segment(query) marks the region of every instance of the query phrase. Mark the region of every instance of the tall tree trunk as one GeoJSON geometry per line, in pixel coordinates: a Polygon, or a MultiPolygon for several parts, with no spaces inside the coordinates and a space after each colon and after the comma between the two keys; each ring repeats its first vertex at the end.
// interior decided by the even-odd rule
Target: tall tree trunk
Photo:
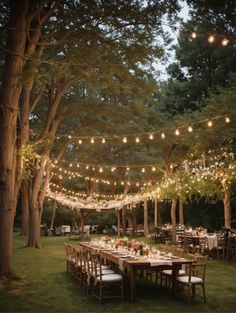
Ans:
{"type": "Polygon", "coordinates": [[[11,271],[12,253],[13,225],[17,200],[16,183],[19,177],[16,176],[16,160],[17,152],[16,148],[17,130],[17,117],[21,87],[19,80],[21,78],[24,61],[22,57],[24,54],[26,39],[26,32],[21,30],[27,28],[27,15],[30,3],[30,0],[21,0],[23,1],[12,0],[10,3],[10,17],[8,26],[8,30],[6,46],[7,50],[6,54],[0,97],[0,205],[0,276],[8,275],[11,271]]]}
{"type": "Polygon", "coordinates": [[[224,224],[225,228],[230,228],[231,226],[231,218],[232,212],[230,200],[231,200],[231,193],[230,186],[228,186],[226,182],[223,179],[222,183],[224,190],[224,197],[223,201],[224,205],[224,224]]]}
{"type": "Polygon", "coordinates": [[[29,213],[30,211],[29,218],[29,232],[28,236],[27,243],[26,245],[29,247],[41,248],[41,235],[40,231],[41,217],[41,212],[37,202],[36,204],[38,206],[36,207],[30,206],[30,208],[29,213]]]}
{"type": "Polygon", "coordinates": [[[184,225],[184,207],[183,200],[179,199],[179,223],[182,225],[184,225]]]}
{"type": "Polygon", "coordinates": [[[160,203],[157,198],[156,196],[154,199],[154,224],[157,228],[158,224],[161,224],[161,220],[160,207],[160,203]]]}
{"type": "Polygon", "coordinates": [[[120,211],[119,208],[116,212],[117,220],[117,229],[118,235],[120,238],[120,234],[121,222],[120,211]]]}
{"type": "Polygon", "coordinates": [[[174,244],[176,241],[176,212],[177,200],[176,198],[172,198],[171,210],[171,214],[172,230],[172,240],[174,244]]]}
{"type": "Polygon", "coordinates": [[[123,206],[122,211],[122,222],[123,234],[125,237],[126,233],[126,206],[123,206]]]}
{"type": "Polygon", "coordinates": [[[144,236],[148,236],[149,234],[148,218],[148,211],[147,200],[145,197],[144,202],[144,236]]]}
{"type": "Polygon", "coordinates": [[[20,235],[28,235],[29,227],[29,181],[25,179],[23,181],[22,179],[21,190],[21,199],[22,215],[21,228],[20,235]]]}
{"type": "Polygon", "coordinates": [[[53,230],[54,228],[54,223],[56,214],[57,206],[57,202],[55,199],[53,203],[52,214],[50,228],[50,230],[53,230]]]}

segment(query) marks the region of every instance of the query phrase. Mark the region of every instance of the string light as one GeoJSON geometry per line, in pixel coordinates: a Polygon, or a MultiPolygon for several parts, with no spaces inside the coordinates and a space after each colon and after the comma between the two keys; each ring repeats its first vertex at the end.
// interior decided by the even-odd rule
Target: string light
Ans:
{"type": "Polygon", "coordinates": [[[223,46],[227,46],[229,42],[230,41],[226,38],[224,38],[221,42],[222,47],[223,46]]]}
{"type": "Polygon", "coordinates": [[[149,135],[149,139],[152,140],[154,139],[154,135],[152,133],[149,135]]]}
{"type": "Polygon", "coordinates": [[[79,144],[82,144],[82,140],[80,138],[78,141],[79,144]]]}
{"type": "Polygon", "coordinates": [[[135,141],[137,142],[135,143],[140,143],[140,141],[139,137],[136,137],[135,141]]]}
{"type": "Polygon", "coordinates": [[[215,39],[216,38],[212,35],[211,34],[208,38],[208,42],[211,43],[213,43],[215,39]]]}
{"type": "Polygon", "coordinates": [[[153,165],[152,170],[154,173],[156,170],[156,169],[153,165]]]}
{"type": "Polygon", "coordinates": [[[225,122],[228,123],[230,123],[230,119],[227,115],[225,118],[225,122]]]}
{"type": "Polygon", "coordinates": [[[191,33],[191,36],[194,40],[197,36],[197,35],[195,31],[191,33]]]}
{"type": "Polygon", "coordinates": [[[145,173],[145,168],[142,168],[142,173],[145,173]]]}
{"type": "Polygon", "coordinates": [[[106,141],[105,138],[102,138],[102,142],[104,145],[106,141]]]}
{"type": "Polygon", "coordinates": [[[124,142],[122,143],[127,143],[127,137],[124,137],[122,141],[124,142]]]}
{"type": "Polygon", "coordinates": [[[100,174],[101,173],[103,172],[103,168],[101,166],[99,169],[100,174]]]}
{"type": "Polygon", "coordinates": [[[209,122],[207,123],[208,127],[212,127],[213,125],[213,123],[211,119],[207,121],[209,122]]]}
{"type": "Polygon", "coordinates": [[[192,132],[193,130],[192,126],[190,124],[188,127],[188,132],[192,132]]]}
{"type": "Polygon", "coordinates": [[[164,137],[166,137],[164,132],[161,133],[161,138],[164,139],[166,138],[164,137]]]}
{"type": "Polygon", "coordinates": [[[180,134],[180,132],[178,128],[176,128],[175,133],[176,136],[179,136],[180,134]]]}
{"type": "Polygon", "coordinates": [[[92,143],[90,144],[94,144],[95,141],[93,137],[92,137],[90,142],[92,143]]]}

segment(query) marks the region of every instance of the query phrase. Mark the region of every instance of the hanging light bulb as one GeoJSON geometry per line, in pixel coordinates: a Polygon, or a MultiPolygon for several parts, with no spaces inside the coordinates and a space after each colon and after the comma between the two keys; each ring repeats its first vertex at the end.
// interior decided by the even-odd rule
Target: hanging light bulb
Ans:
{"type": "Polygon", "coordinates": [[[179,35],[179,31],[177,27],[174,27],[173,30],[173,34],[178,37],[179,35]]]}
{"type": "Polygon", "coordinates": [[[103,168],[101,166],[99,169],[100,174],[101,173],[103,172],[103,168]]]}
{"type": "Polygon", "coordinates": [[[188,132],[192,132],[193,130],[192,126],[190,124],[188,127],[188,132]]]}
{"type": "Polygon", "coordinates": [[[71,139],[73,137],[70,135],[68,135],[68,139],[71,139]]]}
{"type": "Polygon", "coordinates": [[[161,138],[164,139],[166,138],[164,137],[166,137],[164,132],[161,133],[161,138]]]}
{"type": "Polygon", "coordinates": [[[87,166],[86,164],[86,170],[90,169],[89,168],[88,164],[87,166]]]}
{"type": "Polygon", "coordinates": [[[213,43],[215,39],[216,38],[212,35],[211,34],[208,38],[208,42],[211,43],[213,43]]]}
{"type": "Polygon", "coordinates": [[[78,162],[77,167],[78,169],[80,166],[78,162]]]}
{"type": "Polygon", "coordinates": [[[224,38],[221,42],[222,47],[223,46],[227,46],[229,42],[230,41],[226,38],[224,38]]]}
{"type": "Polygon", "coordinates": [[[195,31],[194,30],[191,34],[191,36],[194,40],[197,36],[197,35],[195,31]]]}
{"type": "Polygon", "coordinates": [[[142,173],[145,173],[145,168],[142,168],[141,172],[142,170],[142,173]]]}
{"type": "Polygon", "coordinates": [[[93,171],[95,171],[95,167],[93,167],[93,171]]]}
{"type": "Polygon", "coordinates": [[[80,138],[78,141],[79,144],[82,144],[82,140],[80,138]]]}
{"type": "Polygon", "coordinates": [[[213,124],[212,120],[209,120],[207,124],[209,126],[207,127],[212,127],[213,125],[213,124]]]}
{"type": "Polygon", "coordinates": [[[149,139],[152,140],[154,139],[154,135],[152,133],[149,135],[149,139]]]}
{"type": "Polygon", "coordinates": [[[153,165],[152,170],[154,173],[156,170],[156,169],[153,165]]]}
{"type": "Polygon", "coordinates": [[[69,165],[71,168],[73,166],[71,162],[69,165]]]}
{"type": "Polygon", "coordinates": [[[127,143],[127,137],[124,137],[122,141],[124,142],[122,143],[127,143]]]}
{"type": "Polygon", "coordinates": [[[230,123],[230,119],[227,115],[225,118],[225,122],[228,123],[230,123]]]}
{"type": "Polygon", "coordinates": [[[135,143],[139,143],[140,141],[139,137],[136,137],[135,141],[137,142],[135,143]]]}
{"type": "Polygon", "coordinates": [[[136,186],[139,187],[139,183],[137,181],[136,186]]]}
{"type": "Polygon", "coordinates": [[[130,168],[128,167],[127,166],[126,171],[130,171],[130,168]]]}
{"type": "Polygon", "coordinates": [[[102,138],[102,143],[104,144],[106,142],[105,138],[102,138]]]}
{"type": "Polygon", "coordinates": [[[121,185],[124,185],[124,183],[125,182],[121,181],[121,185]]]}
{"type": "Polygon", "coordinates": [[[180,132],[178,128],[176,128],[175,133],[176,136],[179,136],[180,134],[180,132]]]}
{"type": "Polygon", "coordinates": [[[94,144],[94,138],[92,137],[90,142],[93,144],[94,144]]]}

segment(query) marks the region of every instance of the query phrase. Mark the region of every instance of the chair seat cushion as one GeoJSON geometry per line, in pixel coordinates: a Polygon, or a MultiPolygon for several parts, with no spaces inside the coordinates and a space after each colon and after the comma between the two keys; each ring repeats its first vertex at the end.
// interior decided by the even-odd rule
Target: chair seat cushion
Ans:
{"type": "MultiPolygon", "coordinates": [[[[104,269],[104,271],[102,268],[102,273],[101,274],[104,275],[113,274],[116,273],[112,270],[108,269],[104,269]]],[[[101,271],[97,270],[97,275],[100,275],[100,272],[101,271]]]]}
{"type": "Polygon", "coordinates": [[[123,279],[122,275],[114,273],[112,274],[103,275],[100,277],[101,276],[97,277],[97,281],[108,282],[113,282],[122,281],[123,279]]]}
{"type": "MultiPolygon", "coordinates": [[[[179,276],[178,278],[177,276],[177,281],[184,284],[188,284],[189,280],[189,276],[179,276]]],[[[201,278],[193,276],[191,276],[191,283],[194,284],[201,283],[204,281],[201,278]]]]}
{"type": "MultiPolygon", "coordinates": [[[[172,270],[163,270],[162,273],[163,274],[167,276],[172,276],[172,270]]],[[[180,271],[179,269],[179,276],[182,275],[186,274],[186,272],[185,271],[181,269],[180,271]]]]}

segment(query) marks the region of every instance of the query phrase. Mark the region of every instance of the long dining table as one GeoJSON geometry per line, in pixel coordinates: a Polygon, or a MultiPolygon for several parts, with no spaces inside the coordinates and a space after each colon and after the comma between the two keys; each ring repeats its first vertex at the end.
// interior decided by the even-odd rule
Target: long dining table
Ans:
{"type": "Polygon", "coordinates": [[[172,295],[174,296],[176,293],[176,278],[178,275],[179,269],[185,264],[190,264],[194,262],[188,259],[175,256],[168,254],[162,254],[154,256],[132,256],[129,252],[121,251],[117,249],[110,247],[105,247],[96,245],[89,242],[80,242],[79,244],[85,249],[99,254],[103,258],[118,265],[121,270],[125,268],[128,270],[130,278],[130,301],[135,303],[136,297],[136,282],[137,272],[140,270],[152,270],[161,271],[167,269],[172,269],[172,295]]]}

